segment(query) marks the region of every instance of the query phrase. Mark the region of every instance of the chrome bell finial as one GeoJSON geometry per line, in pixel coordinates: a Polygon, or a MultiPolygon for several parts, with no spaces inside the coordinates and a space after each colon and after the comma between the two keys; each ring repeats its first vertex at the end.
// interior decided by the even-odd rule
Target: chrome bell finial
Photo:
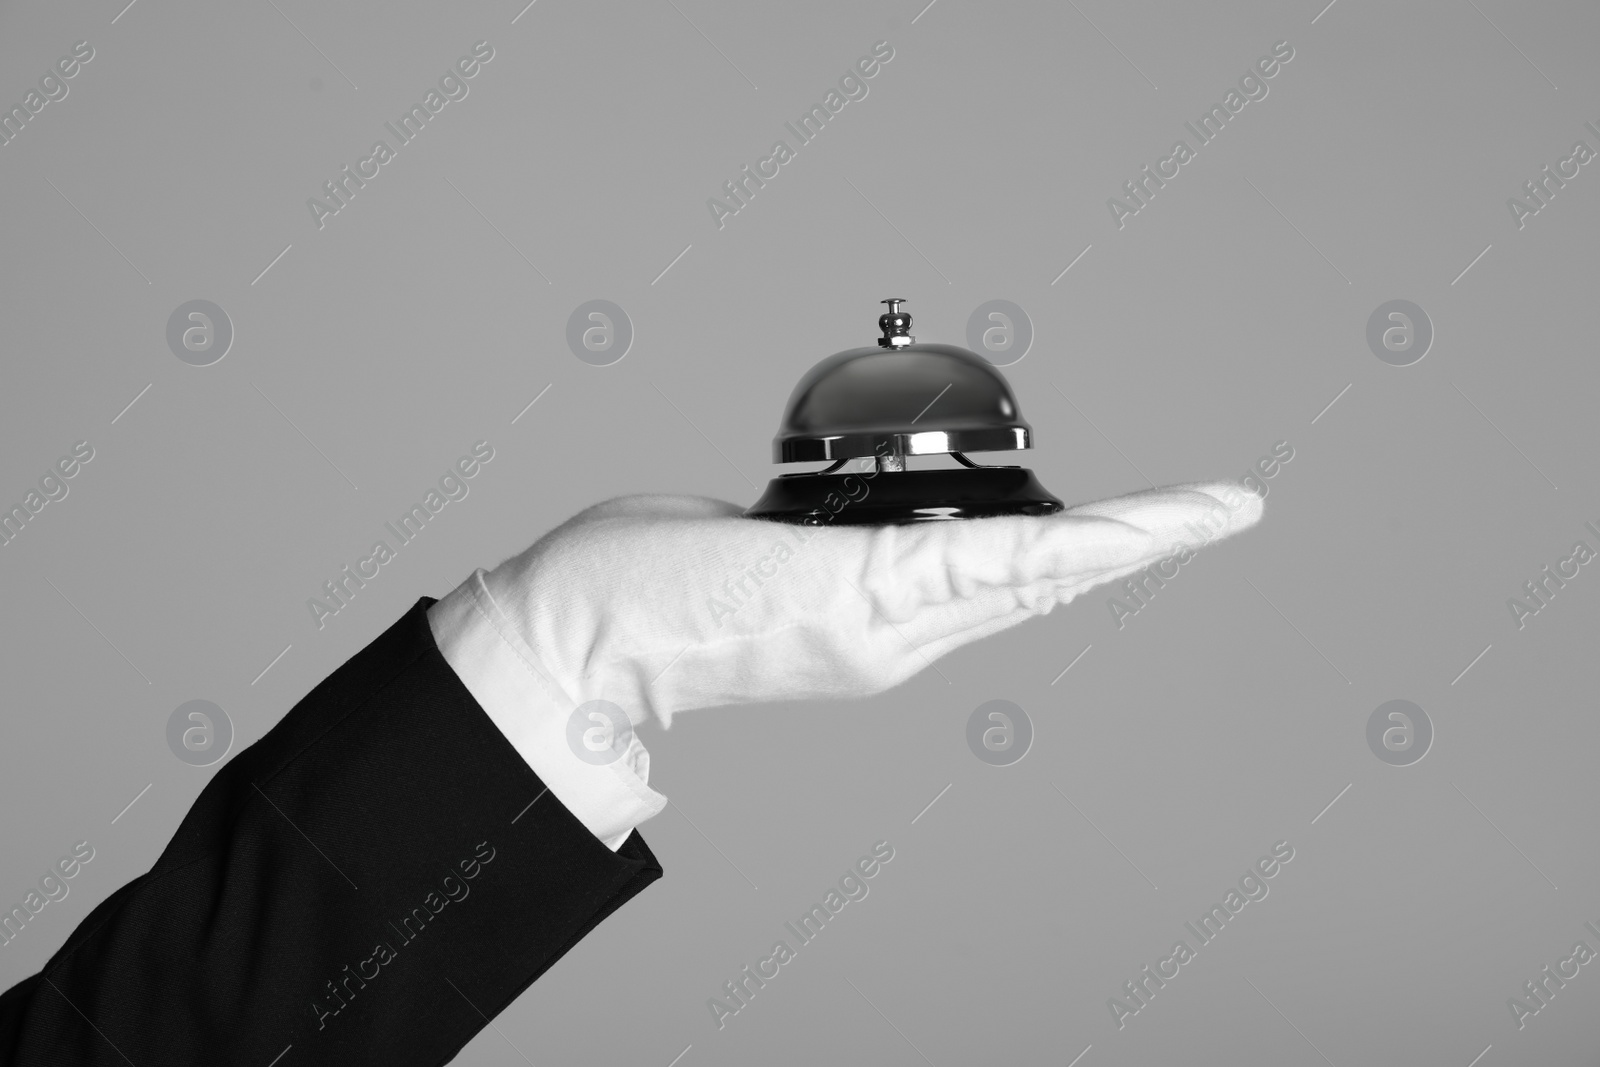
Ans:
{"type": "Polygon", "coordinates": [[[912,344],[915,339],[910,334],[911,316],[899,309],[899,304],[905,302],[904,298],[889,298],[880,302],[889,305],[889,311],[879,317],[879,325],[882,335],[878,342],[879,346],[885,348],[895,348],[912,344]]]}

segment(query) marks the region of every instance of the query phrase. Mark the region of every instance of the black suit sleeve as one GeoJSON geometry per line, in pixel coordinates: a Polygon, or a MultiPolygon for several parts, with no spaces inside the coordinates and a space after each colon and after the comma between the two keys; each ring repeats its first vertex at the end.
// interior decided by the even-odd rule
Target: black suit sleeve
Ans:
{"type": "Polygon", "coordinates": [[[323,1064],[441,1065],[599,922],[663,873],[637,832],[613,853],[553,797],[455,676],[432,640],[423,599],[392,627],[315,688],[268,734],[225,764],[207,785],[154,867],[93,910],[43,970],[0,996],[0,1065],[134,1065],[138,1067],[239,1064],[283,1067],[323,1064]]]}

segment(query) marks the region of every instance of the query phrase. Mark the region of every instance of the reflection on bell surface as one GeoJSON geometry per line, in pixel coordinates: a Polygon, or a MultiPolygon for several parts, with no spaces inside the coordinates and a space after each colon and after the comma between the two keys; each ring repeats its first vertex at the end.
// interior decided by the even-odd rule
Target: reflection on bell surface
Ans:
{"type": "Polygon", "coordinates": [[[916,343],[902,298],[891,298],[878,321],[882,335],[875,346],[845,350],[820,362],[803,377],[790,397],[774,447],[775,462],[830,462],[825,470],[775,477],[746,516],[805,525],[878,525],[1005,515],[1047,515],[1064,507],[1025,467],[976,465],[964,453],[1031,448],[1032,434],[1005,379],[988,360],[962,347],[916,343]],[[949,454],[963,466],[953,469],[910,469],[909,458],[949,454]]]}

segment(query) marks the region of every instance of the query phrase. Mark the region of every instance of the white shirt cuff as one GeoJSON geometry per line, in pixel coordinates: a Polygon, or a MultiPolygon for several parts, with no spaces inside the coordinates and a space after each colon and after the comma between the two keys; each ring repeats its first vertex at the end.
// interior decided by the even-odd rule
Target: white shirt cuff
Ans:
{"type": "Polygon", "coordinates": [[[487,715],[559,802],[612,851],[618,850],[635,827],[663,809],[668,799],[648,787],[649,755],[636,734],[631,734],[627,747],[614,761],[598,765],[578,756],[569,745],[568,722],[577,705],[548,674],[488,591],[482,568],[427,611],[432,634],[445,660],[487,715]]]}

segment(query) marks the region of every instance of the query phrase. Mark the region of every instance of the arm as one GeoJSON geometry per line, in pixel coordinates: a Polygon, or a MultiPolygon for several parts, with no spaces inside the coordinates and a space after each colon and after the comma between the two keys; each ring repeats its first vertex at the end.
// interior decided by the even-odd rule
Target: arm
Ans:
{"type": "Polygon", "coordinates": [[[1164,557],[1193,551],[1259,520],[1260,499],[1222,482],[1141,492],[1040,518],[1008,517],[896,527],[794,527],[742,518],[738,506],[700,498],[627,496],[588,509],[490,572],[480,572],[431,610],[427,599],[304,698],[268,735],[224,766],[204,791],[155,867],[95,909],[41,973],[0,997],[0,1064],[271,1064],[292,1044],[295,1063],[441,1064],[593,927],[662,872],[633,828],[666,802],[648,787],[648,758],[631,727],[693,709],[780,700],[859,697],[892,688],[950,650],[1019,624],[1164,557]]]}
{"type": "Polygon", "coordinates": [[[636,832],[613,851],[561,804],[460,682],[433,640],[425,600],[323,682],[264,737],[223,766],[202,793],[154,867],[95,908],[39,974],[0,996],[0,1062],[23,1067],[46,1064],[267,1064],[293,1044],[292,1063],[441,1064],[596,925],[663,872],[636,832]]]}

